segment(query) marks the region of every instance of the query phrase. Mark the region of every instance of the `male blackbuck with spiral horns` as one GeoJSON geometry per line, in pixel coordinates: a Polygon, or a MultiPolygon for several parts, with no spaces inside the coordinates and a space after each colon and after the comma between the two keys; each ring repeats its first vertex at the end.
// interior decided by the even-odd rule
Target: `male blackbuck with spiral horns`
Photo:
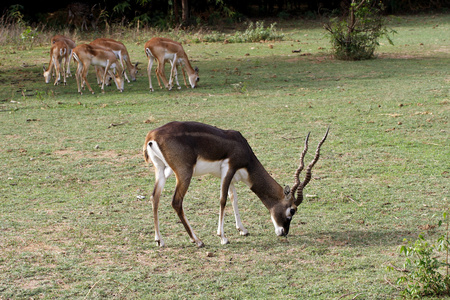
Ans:
{"type": "Polygon", "coordinates": [[[288,234],[292,218],[303,199],[303,189],[310,181],[312,168],[318,160],[320,148],[327,138],[328,129],[317,147],[314,158],[307,167],[304,181],[300,181],[299,176],[304,168],[304,158],[307,151],[309,134],[305,141],[305,147],[301,155],[300,164],[295,173],[295,180],[293,188],[282,187],[269,175],[255,155],[247,141],[238,131],[224,130],[205,124],[194,122],[171,122],[149,132],[146,136],[143,151],[145,161],[153,163],[155,170],[155,186],[151,197],[155,228],[155,241],[160,247],[165,245],[160,233],[158,211],[160,196],[167,179],[174,172],[176,177],[176,186],[172,201],[172,205],[190,237],[191,241],[199,247],[203,247],[203,242],[195,235],[185,215],[182,204],[190,183],[193,176],[200,176],[206,174],[211,174],[221,179],[220,206],[218,229],[217,233],[221,238],[221,244],[227,244],[228,240],[224,235],[224,211],[228,194],[231,199],[236,221],[236,227],[242,235],[247,235],[248,231],[242,224],[237,204],[237,196],[234,184],[239,181],[245,182],[260,199],[269,211],[275,228],[275,233],[279,236],[284,236],[288,234]]]}

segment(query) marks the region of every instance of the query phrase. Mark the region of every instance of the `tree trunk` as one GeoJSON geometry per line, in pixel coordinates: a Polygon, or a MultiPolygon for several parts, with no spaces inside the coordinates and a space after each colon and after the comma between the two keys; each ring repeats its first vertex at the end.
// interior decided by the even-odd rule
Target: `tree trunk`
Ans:
{"type": "Polygon", "coordinates": [[[189,15],[188,0],[183,0],[181,1],[182,5],[182,23],[186,25],[188,23],[189,15]]]}
{"type": "Polygon", "coordinates": [[[175,24],[178,24],[179,21],[179,17],[178,6],[177,0],[173,0],[173,12],[174,16],[175,24]]]}

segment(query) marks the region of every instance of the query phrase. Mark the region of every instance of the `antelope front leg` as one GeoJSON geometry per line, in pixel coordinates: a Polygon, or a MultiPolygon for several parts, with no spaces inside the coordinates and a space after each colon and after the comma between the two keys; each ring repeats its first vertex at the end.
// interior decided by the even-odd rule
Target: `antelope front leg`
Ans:
{"type": "Polygon", "coordinates": [[[182,71],[184,82],[185,85],[188,89],[189,87],[186,81],[185,71],[182,65],[180,65],[180,67],[182,71]]]}
{"type": "Polygon", "coordinates": [[[130,82],[130,81],[126,73],[127,72],[124,72],[124,75],[125,81],[126,79],[129,84],[130,82]]]}
{"type": "Polygon", "coordinates": [[[226,201],[226,199],[223,201],[221,196],[220,206],[219,219],[217,235],[220,236],[221,240],[221,244],[224,245],[229,243],[228,239],[225,237],[224,232],[224,213],[226,201]]]}
{"type": "Polygon", "coordinates": [[[66,74],[66,67],[65,62],[63,65],[61,62],[60,66],[61,65],[63,72],[62,70],[63,80],[63,84],[65,85],[67,84],[66,79],[67,75],[66,74]]]}
{"type": "MultiPolygon", "coordinates": [[[[126,69],[126,64],[124,64],[124,58],[120,52],[119,56],[119,60],[123,70],[124,70],[124,72],[126,69]]],[[[126,82],[130,83],[130,80],[129,80],[127,75],[126,72],[125,72],[124,73],[124,78],[128,81],[126,82]]],[[[130,71],[129,69],[128,71],[130,71]]]]}
{"type": "Polygon", "coordinates": [[[59,84],[61,80],[61,66],[58,60],[56,58],[55,61],[55,73],[56,71],[54,86],[55,84],[55,86],[59,84]]]}
{"type": "Polygon", "coordinates": [[[83,70],[83,74],[82,78],[83,82],[88,88],[91,93],[94,94],[94,92],[89,83],[87,80],[87,70],[83,70]]]}
{"type": "Polygon", "coordinates": [[[234,175],[234,172],[232,172],[228,171],[228,166],[226,162],[222,167],[222,176],[220,202],[220,206],[219,219],[217,235],[221,237],[221,244],[224,245],[229,243],[228,239],[225,237],[224,232],[224,215],[228,192],[231,186],[231,181],[234,175]]]}
{"type": "Polygon", "coordinates": [[[162,59],[160,60],[158,60],[157,75],[162,81],[165,87],[169,90],[171,90],[172,87],[169,80],[168,82],[167,79],[165,75],[164,66],[164,60],[162,59]]]}
{"type": "Polygon", "coordinates": [[[71,49],[68,58],[67,56],[65,60],[67,76],[65,77],[69,76],[72,77],[72,75],[70,69],[70,61],[72,57],[73,53],[73,50],[71,49]]]}
{"type": "Polygon", "coordinates": [[[82,62],[78,62],[77,69],[75,73],[75,75],[77,83],[78,92],[81,96],[82,95],[82,91],[81,89],[83,85],[83,79],[82,77],[83,67],[81,63],[82,62]]]}
{"type": "Polygon", "coordinates": [[[176,71],[176,66],[177,56],[175,53],[173,61],[170,61],[171,65],[171,73],[169,79],[169,89],[170,91],[173,86],[173,81],[174,75],[176,71]]]}
{"type": "Polygon", "coordinates": [[[108,74],[109,69],[111,64],[109,60],[107,60],[106,63],[105,71],[104,71],[102,83],[101,89],[102,93],[105,93],[104,88],[105,83],[107,74],[108,74]]]}
{"type": "MultiPolygon", "coordinates": [[[[177,89],[181,89],[181,85],[180,87],[178,80],[178,78],[177,74],[178,76],[177,66],[175,66],[174,71],[175,82],[177,86],[177,89]]],[[[171,60],[170,62],[173,68],[173,63],[171,60]]]]}
{"type": "Polygon", "coordinates": [[[245,236],[249,235],[248,234],[248,230],[242,224],[240,215],[237,202],[237,193],[235,188],[233,184],[231,184],[229,190],[229,194],[228,192],[231,202],[232,200],[232,204],[235,216],[236,225],[236,229],[238,229],[240,233],[240,235],[245,236]]]}
{"type": "Polygon", "coordinates": [[[84,84],[86,85],[91,93],[94,94],[94,92],[89,83],[87,80],[88,69],[90,65],[91,64],[82,64],[81,82],[81,86],[84,90],[84,84]]]}
{"type": "Polygon", "coordinates": [[[158,69],[155,70],[155,75],[157,79],[159,87],[160,87],[160,89],[164,88],[162,87],[160,78],[158,74],[158,69]]]}

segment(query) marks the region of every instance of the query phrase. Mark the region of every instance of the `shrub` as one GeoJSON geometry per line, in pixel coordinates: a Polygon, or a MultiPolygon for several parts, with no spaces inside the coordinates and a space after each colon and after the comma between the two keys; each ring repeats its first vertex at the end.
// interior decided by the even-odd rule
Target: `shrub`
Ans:
{"type": "Polygon", "coordinates": [[[271,24],[269,27],[264,27],[264,21],[260,21],[255,23],[251,22],[248,24],[247,28],[244,32],[238,31],[233,35],[229,36],[221,33],[216,32],[203,36],[203,40],[206,42],[216,42],[227,41],[231,43],[237,43],[256,42],[270,40],[283,40],[284,34],[277,32],[276,27],[276,23],[271,24]]]}
{"type": "MultiPolygon", "coordinates": [[[[399,249],[400,254],[406,255],[406,261],[402,271],[405,275],[398,277],[397,284],[406,286],[402,292],[405,297],[419,298],[423,296],[433,296],[450,295],[450,281],[448,255],[449,245],[450,247],[448,221],[449,216],[445,212],[444,218],[447,222],[446,234],[442,235],[433,245],[427,242],[421,233],[415,242],[409,241],[407,246],[403,245],[399,249]]],[[[388,269],[392,270],[395,268],[391,267],[388,269]]],[[[444,222],[440,221],[439,226],[444,222]]]]}
{"type": "Polygon", "coordinates": [[[279,34],[276,30],[276,23],[271,24],[270,27],[265,28],[263,23],[265,22],[261,21],[256,23],[250,22],[247,29],[241,35],[238,33],[239,36],[241,36],[245,42],[256,42],[268,40],[283,40],[283,34],[279,34]]]}
{"type": "Polygon", "coordinates": [[[325,24],[324,28],[329,32],[335,57],[344,60],[360,60],[373,58],[375,49],[379,45],[378,40],[383,36],[387,38],[390,44],[394,44],[389,35],[395,33],[395,31],[387,29],[384,19],[381,13],[383,6],[381,2],[375,4],[373,0],[352,0],[347,16],[343,18],[333,18],[330,23],[325,24]]]}

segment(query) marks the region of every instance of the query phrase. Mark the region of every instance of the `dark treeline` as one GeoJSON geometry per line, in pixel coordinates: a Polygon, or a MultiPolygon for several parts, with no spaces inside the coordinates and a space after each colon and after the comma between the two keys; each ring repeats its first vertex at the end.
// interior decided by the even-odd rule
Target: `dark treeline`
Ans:
{"type": "MultiPolygon", "coordinates": [[[[301,16],[313,17],[318,16],[327,16],[347,10],[352,0],[324,0],[320,1],[312,0],[244,0],[119,0],[115,1],[97,0],[85,0],[76,2],[50,1],[24,1],[4,0],[0,5],[3,17],[13,10],[20,11],[25,21],[31,24],[42,23],[49,27],[58,26],[81,26],[84,22],[88,27],[105,24],[120,23],[125,25],[138,23],[144,25],[167,27],[178,25],[216,25],[220,22],[231,23],[239,22],[249,18],[263,18],[272,17],[285,18],[301,16]]],[[[426,12],[445,12],[450,10],[450,0],[381,0],[385,7],[385,14],[396,14],[426,12]]]]}

